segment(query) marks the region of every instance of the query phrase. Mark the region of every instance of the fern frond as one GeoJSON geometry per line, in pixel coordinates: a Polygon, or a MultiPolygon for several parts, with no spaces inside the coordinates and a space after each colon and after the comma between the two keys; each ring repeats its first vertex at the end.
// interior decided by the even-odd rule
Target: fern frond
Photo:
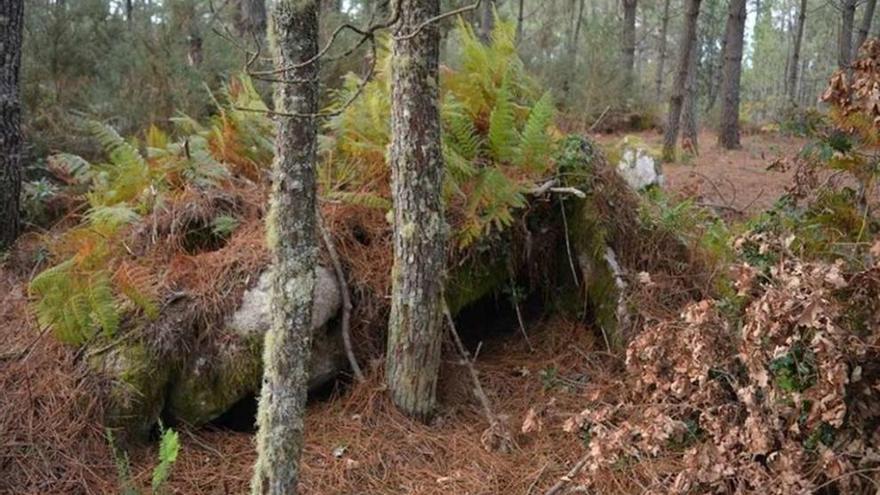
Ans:
{"type": "Polygon", "coordinates": [[[92,136],[97,140],[109,157],[111,164],[121,167],[129,168],[136,164],[146,170],[147,165],[143,157],[136,147],[126,141],[119,135],[115,129],[110,126],[97,121],[90,120],[85,123],[87,129],[92,136]]]}
{"type": "Polygon", "coordinates": [[[68,184],[84,185],[89,183],[93,177],[93,171],[90,163],[82,157],[72,154],[61,153],[49,156],[47,160],[50,172],[56,177],[68,184]]]}
{"type": "Polygon", "coordinates": [[[553,119],[555,111],[551,94],[548,90],[532,108],[523,130],[518,153],[518,164],[534,171],[545,170],[549,164],[549,158],[552,144],[552,140],[547,130],[553,119]]]}
{"type": "Polygon", "coordinates": [[[483,142],[472,118],[453,94],[447,96],[443,108],[443,118],[446,132],[444,136],[446,144],[452,148],[463,158],[467,160],[472,160],[480,154],[483,146],[483,142]]]}
{"type": "Polygon", "coordinates": [[[490,116],[488,135],[488,140],[493,158],[501,162],[513,162],[516,156],[516,147],[519,139],[516,129],[516,123],[514,106],[511,97],[508,79],[505,78],[496,95],[495,103],[490,116]]]}
{"type": "Polygon", "coordinates": [[[157,301],[159,292],[154,275],[149,269],[139,265],[123,262],[114,273],[112,278],[115,286],[132,304],[141,309],[148,318],[153,319],[157,317],[159,312],[157,301]]]}
{"type": "Polygon", "coordinates": [[[123,203],[119,203],[114,205],[98,205],[89,209],[86,214],[86,218],[96,230],[105,235],[110,235],[116,232],[119,228],[139,221],[141,217],[130,205],[123,203]]]}

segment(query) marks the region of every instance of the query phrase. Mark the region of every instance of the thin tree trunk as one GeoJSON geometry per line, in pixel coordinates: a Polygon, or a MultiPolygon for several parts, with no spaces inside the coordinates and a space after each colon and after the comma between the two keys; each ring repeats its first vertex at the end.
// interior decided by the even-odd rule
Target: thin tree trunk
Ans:
{"type": "Polygon", "coordinates": [[[126,20],[130,28],[133,21],[133,0],[125,0],[125,10],[126,20]]]}
{"type": "Polygon", "coordinates": [[[746,15],[746,0],[731,0],[725,33],[727,49],[724,58],[722,81],[722,102],[720,123],[719,144],[726,149],[735,149],[740,147],[739,111],[740,101],[740,85],[746,15]]]}
{"type": "Polygon", "coordinates": [[[665,66],[667,55],[667,35],[669,20],[670,0],[664,0],[663,14],[661,21],[660,37],[658,51],[658,61],[655,82],[655,97],[659,100],[662,96],[665,66]]]}
{"type": "Polygon", "coordinates": [[[699,155],[698,124],[698,100],[697,73],[699,68],[700,50],[699,42],[692,51],[688,71],[686,94],[682,112],[683,116],[682,131],[682,148],[695,155],[699,155]]]}
{"type": "Polygon", "coordinates": [[[624,17],[622,29],[622,62],[624,74],[624,85],[627,91],[632,89],[635,79],[634,69],[635,63],[636,29],[637,0],[622,0],[624,12],[624,17]]]}
{"type": "Polygon", "coordinates": [[[801,0],[798,13],[791,63],[789,65],[789,73],[787,74],[786,91],[786,96],[791,105],[796,104],[797,92],[798,71],[800,67],[800,57],[806,17],[807,0],[801,0]]]}
{"type": "Polygon", "coordinates": [[[858,32],[857,41],[853,49],[853,59],[857,57],[859,50],[867,38],[870,31],[876,5],[876,0],[867,0],[863,19],[858,32]]]}
{"type": "Polygon", "coordinates": [[[519,0],[518,5],[518,10],[516,32],[516,39],[517,43],[521,42],[523,35],[524,11],[524,0],[519,0]]]}
{"type": "Polygon", "coordinates": [[[479,31],[480,35],[480,39],[486,44],[491,43],[491,36],[494,29],[494,0],[482,0],[480,6],[480,19],[479,17],[480,27],[479,31]]]}
{"type": "Polygon", "coordinates": [[[676,143],[678,139],[680,124],[680,119],[685,96],[691,55],[696,43],[697,25],[701,0],[687,0],[687,14],[683,20],[683,26],[680,45],[678,68],[673,88],[673,92],[670,98],[669,108],[664,138],[663,157],[664,161],[673,161],[675,157],[676,143]]]}
{"type": "MultiPolygon", "coordinates": [[[[272,325],[266,335],[263,354],[264,372],[257,417],[257,460],[252,481],[252,494],[257,495],[288,495],[297,493],[299,474],[299,460],[302,450],[311,338],[311,318],[317,256],[316,175],[317,121],[315,117],[292,117],[278,116],[276,145],[269,213],[267,217],[267,240],[272,259],[271,297],[272,325]]],[[[278,0],[272,12],[273,44],[276,67],[287,67],[313,58],[318,52],[318,0],[278,0]]],[[[281,73],[291,82],[277,84],[275,91],[276,111],[288,113],[313,114],[319,109],[318,64],[313,63],[281,73]]]]}
{"type": "Polygon", "coordinates": [[[851,63],[853,28],[857,0],[843,0],[841,6],[841,26],[838,43],[838,68],[849,72],[851,63]]]}
{"type": "MultiPolygon", "coordinates": [[[[266,31],[267,17],[265,0],[238,0],[233,17],[233,23],[236,30],[240,36],[256,37],[262,43],[266,36],[266,31]]],[[[245,41],[252,41],[249,38],[245,41]]]]}
{"type": "Polygon", "coordinates": [[[1,0],[0,5],[0,54],[0,250],[7,248],[15,241],[20,229],[20,206],[22,149],[20,87],[19,88],[24,4],[23,0],[1,0]]]}
{"type": "Polygon", "coordinates": [[[568,39],[568,44],[566,52],[567,76],[563,82],[562,89],[567,101],[571,87],[577,72],[579,34],[581,27],[584,8],[585,0],[571,0],[572,10],[577,10],[577,14],[573,21],[568,39]]]}
{"type": "MultiPolygon", "coordinates": [[[[428,419],[434,410],[443,331],[442,320],[442,290],[444,281],[446,242],[442,195],[444,168],[442,156],[438,98],[439,38],[437,25],[429,25],[414,37],[403,36],[394,39],[392,57],[392,142],[390,154],[394,211],[392,294],[386,362],[386,378],[393,402],[406,414],[422,419],[428,419]]],[[[440,12],[440,0],[401,0],[399,34],[411,33],[418,25],[440,12]]]]}

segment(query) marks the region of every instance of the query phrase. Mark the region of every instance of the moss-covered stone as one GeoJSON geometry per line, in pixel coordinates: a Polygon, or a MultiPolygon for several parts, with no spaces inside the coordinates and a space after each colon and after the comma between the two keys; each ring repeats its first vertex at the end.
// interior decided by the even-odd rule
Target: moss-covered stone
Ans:
{"type": "Polygon", "coordinates": [[[450,311],[454,315],[467,306],[478,301],[496,291],[509,282],[509,271],[506,257],[487,253],[473,258],[466,263],[451,270],[445,291],[446,301],[450,311]]]}
{"type": "Polygon", "coordinates": [[[119,437],[127,441],[145,441],[156,423],[165,404],[165,391],[174,367],[166,363],[160,363],[154,354],[149,352],[143,343],[132,341],[124,341],[105,352],[94,355],[88,359],[93,368],[108,378],[110,385],[105,413],[106,423],[108,427],[120,430],[119,437]]]}

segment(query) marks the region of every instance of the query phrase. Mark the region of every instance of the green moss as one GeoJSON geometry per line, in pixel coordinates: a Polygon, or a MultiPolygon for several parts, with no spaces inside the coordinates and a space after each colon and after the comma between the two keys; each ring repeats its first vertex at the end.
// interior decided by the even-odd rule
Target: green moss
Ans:
{"type": "Polygon", "coordinates": [[[495,253],[487,252],[473,258],[468,262],[452,270],[446,285],[446,301],[451,313],[455,314],[465,307],[485,297],[500,288],[508,282],[509,276],[507,266],[507,260],[505,256],[499,256],[495,253]]]}
{"type": "Polygon", "coordinates": [[[167,409],[172,416],[193,425],[204,424],[214,419],[226,411],[235,403],[259,389],[262,372],[261,354],[263,345],[260,338],[254,337],[246,340],[225,345],[214,353],[196,357],[193,362],[175,382],[169,391],[167,409]]]}
{"type": "Polygon", "coordinates": [[[90,365],[106,374],[112,381],[105,412],[107,425],[112,428],[121,430],[123,439],[134,441],[145,441],[157,421],[165,403],[165,391],[174,367],[164,363],[157,362],[157,358],[140,342],[124,343],[106,353],[94,356],[90,360],[90,365]]]}

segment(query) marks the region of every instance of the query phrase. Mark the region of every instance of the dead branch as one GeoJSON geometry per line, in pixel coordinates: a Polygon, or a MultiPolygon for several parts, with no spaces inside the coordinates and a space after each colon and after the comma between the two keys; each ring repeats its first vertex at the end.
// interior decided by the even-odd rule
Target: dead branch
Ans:
{"type": "Polygon", "coordinates": [[[560,478],[558,482],[551,487],[544,495],[558,495],[565,487],[583,468],[588,461],[589,455],[586,455],[578,461],[572,469],[565,475],[560,478]]]}
{"type": "Polygon", "coordinates": [[[478,374],[470,357],[460,338],[450,311],[447,304],[444,301],[443,310],[444,316],[446,318],[452,339],[461,357],[461,363],[467,367],[473,383],[474,388],[474,392],[481,404],[484,413],[489,423],[489,429],[485,432],[494,437],[491,443],[497,445],[497,449],[502,452],[510,452],[515,446],[512,435],[507,430],[504,424],[493,411],[491,403],[482,386],[478,374]]]}
{"type": "Polygon", "coordinates": [[[366,381],[354,354],[351,340],[350,329],[350,320],[352,307],[349,289],[338,253],[328,231],[325,227],[322,218],[318,214],[318,223],[321,234],[336,275],[343,301],[342,330],[343,341],[346,354],[353,373],[356,379],[362,383],[366,381]]]}

